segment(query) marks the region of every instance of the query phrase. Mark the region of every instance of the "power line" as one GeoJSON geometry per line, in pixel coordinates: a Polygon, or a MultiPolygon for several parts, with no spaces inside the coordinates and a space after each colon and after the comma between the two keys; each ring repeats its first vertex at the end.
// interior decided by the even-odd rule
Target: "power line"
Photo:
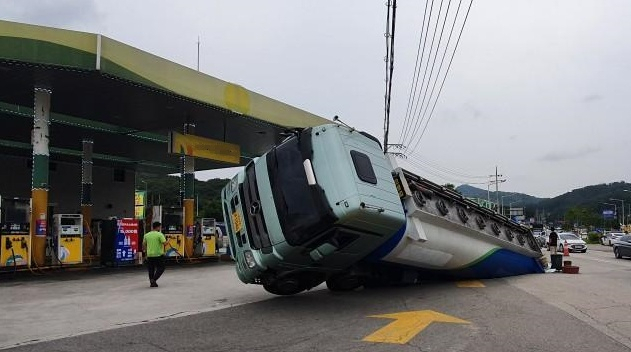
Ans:
{"type": "MultiPolygon", "coordinates": [[[[410,117],[408,121],[409,122],[404,134],[400,141],[402,145],[406,139],[413,123],[413,116],[415,116],[418,108],[418,101],[421,93],[420,90],[417,98],[416,93],[413,98],[412,104],[410,110],[410,117]]],[[[420,77],[420,71],[422,68],[423,64],[422,60],[425,52],[429,31],[429,29],[433,14],[434,0],[431,1],[429,16],[427,21],[426,34],[423,43],[423,48],[421,57],[421,61],[419,64],[419,70],[418,75],[420,77]]],[[[424,75],[421,81],[421,87],[423,87],[426,76],[428,63],[426,63],[426,68],[424,72],[424,75]]],[[[418,87],[418,76],[415,83],[415,89],[418,87]]],[[[431,47],[428,56],[428,62],[431,57],[431,47]]]]}
{"type": "Polygon", "coordinates": [[[445,74],[441,83],[441,85],[435,101],[434,102],[433,106],[424,128],[415,145],[411,150],[414,151],[418,145],[425,133],[428,125],[433,115],[436,105],[441,93],[446,79],[449,71],[453,62],[454,57],[456,52],[464,29],[472,6],[473,0],[471,0],[466,14],[456,43],[448,66],[445,74]]]}
{"type": "Polygon", "coordinates": [[[465,173],[440,165],[434,161],[429,160],[421,157],[417,155],[407,155],[408,158],[417,162],[420,163],[444,173],[453,175],[455,176],[481,180],[483,179],[487,179],[487,176],[479,175],[473,175],[465,173]]]}
{"type": "MultiPolygon", "coordinates": [[[[424,90],[423,98],[421,104],[421,108],[419,112],[419,116],[423,115],[422,116],[418,125],[420,128],[423,124],[425,113],[422,113],[428,109],[425,105],[429,86],[432,79],[436,61],[439,54],[440,45],[441,45],[446,22],[449,15],[451,0],[449,0],[442,25],[438,43],[436,48],[436,52],[433,59],[429,77],[427,81],[427,84],[424,90]],[[422,108],[425,106],[425,110],[422,108]]],[[[413,141],[415,136],[418,132],[418,128],[415,128],[410,138],[410,143],[413,141]]],[[[437,81],[441,71],[438,71],[435,78],[434,82],[437,81]]],[[[428,105],[431,100],[433,89],[427,104],[428,105]]],[[[442,2],[441,4],[441,12],[442,10],[442,2]]],[[[439,20],[440,18],[440,11],[439,13],[439,20]]],[[[437,20],[437,26],[439,21],[437,20]]]]}
{"type": "MultiPolygon", "coordinates": [[[[424,38],[426,43],[427,34],[423,35],[425,31],[425,23],[429,1],[430,0],[426,0],[425,8],[424,10],[422,26],[419,38],[419,42],[416,55],[415,67],[411,84],[403,127],[398,140],[403,141],[403,137],[407,135],[408,121],[411,113],[412,103],[416,94],[420,72],[422,65],[423,58],[425,50],[425,45],[423,45],[423,49],[421,53],[421,48],[424,38]],[[421,54],[419,61],[419,51],[421,54]]],[[[432,8],[433,6],[433,0],[432,1],[432,8]]],[[[430,15],[431,17],[431,10],[430,15]]]]}
{"type": "MultiPolygon", "coordinates": [[[[451,28],[445,48],[444,48],[441,60],[437,74],[431,89],[430,96],[428,103],[423,112],[420,120],[422,126],[422,123],[425,119],[428,109],[430,103],[434,94],[434,92],[442,70],[446,56],[447,51],[451,42],[452,37],[453,33],[461,6],[463,0],[460,0],[458,4],[451,28]]],[[[413,138],[410,141],[412,144],[413,138]]],[[[416,131],[413,133],[415,134],[418,132],[416,131]]],[[[443,24],[443,30],[444,28],[444,22],[443,24]]],[[[442,31],[441,34],[442,37],[442,31]]]]}
{"type": "Polygon", "coordinates": [[[473,182],[454,177],[450,175],[441,174],[436,172],[413,160],[407,159],[406,160],[409,164],[419,169],[423,170],[423,173],[429,174],[440,178],[454,183],[469,184],[477,184],[481,185],[483,184],[487,184],[487,182],[473,182]]]}
{"type": "MultiPolygon", "coordinates": [[[[442,10],[442,5],[445,0],[441,0],[438,14],[432,37],[432,39],[429,50],[430,49],[428,57],[428,62],[425,67],[423,78],[421,82],[421,91],[423,91],[422,87],[424,86],[425,79],[427,75],[427,72],[429,68],[429,61],[432,56],[433,45],[435,41],[436,34],[439,21],[442,10]]],[[[418,99],[415,104],[414,112],[413,112],[412,116],[416,116],[418,108],[418,99]]],[[[414,124],[413,131],[418,129],[417,125],[419,124],[417,118],[414,124]]],[[[428,23],[428,27],[431,20],[431,11],[430,13],[430,19],[428,23]]],[[[405,145],[405,139],[400,142],[405,145]]],[[[428,83],[431,79],[431,74],[428,80],[428,83]]],[[[432,11],[433,9],[433,2],[432,4],[432,11]]],[[[420,97],[420,91],[419,93],[419,99],[420,97]]],[[[421,108],[422,110],[422,105],[421,108]]]]}

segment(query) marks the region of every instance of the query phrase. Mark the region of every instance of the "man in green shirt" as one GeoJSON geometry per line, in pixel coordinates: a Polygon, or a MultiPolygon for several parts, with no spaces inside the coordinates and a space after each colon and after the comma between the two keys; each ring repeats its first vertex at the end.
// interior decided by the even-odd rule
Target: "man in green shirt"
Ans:
{"type": "Polygon", "coordinates": [[[157,281],[164,272],[165,268],[164,248],[167,242],[165,237],[161,230],[161,222],[154,222],[152,225],[152,230],[144,235],[143,242],[143,250],[146,254],[148,271],[150,283],[150,287],[158,287],[157,281]]]}

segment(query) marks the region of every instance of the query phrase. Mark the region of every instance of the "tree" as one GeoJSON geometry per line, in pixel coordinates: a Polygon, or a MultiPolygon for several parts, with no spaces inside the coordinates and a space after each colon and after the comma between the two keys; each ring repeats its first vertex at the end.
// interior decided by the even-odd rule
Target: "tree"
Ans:
{"type": "MultiPolygon", "coordinates": [[[[139,174],[137,178],[136,188],[142,190],[147,189],[147,206],[160,205],[167,207],[180,207],[180,176],[155,176],[139,174]]],[[[206,181],[195,180],[195,189],[196,201],[198,201],[199,217],[204,217],[215,218],[218,222],[223,220],[221,201],[221,191],[225,185],[229,182],[229,179],[211,179],[206,181]]]]}
{"type": "Polygon", "coordinates": [[[458,190],[457,190],[455,185],[450,183],[447,183],[442,186],[444,187],[460,194],[462,193],[458,190]]]}
{"type": "Polygon", "coordinates": [[[565,214],[565,221],[567,225],[574,226],[597,226],[600,220],[600,217],[586,207],[576,206],[569,208],[565,214]]]}

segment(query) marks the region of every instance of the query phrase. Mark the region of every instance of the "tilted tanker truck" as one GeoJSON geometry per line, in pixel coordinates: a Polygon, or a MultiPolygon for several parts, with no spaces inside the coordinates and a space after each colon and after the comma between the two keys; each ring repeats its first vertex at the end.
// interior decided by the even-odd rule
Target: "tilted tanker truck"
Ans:
{"type": "Polygon", "coordinates": [[[260,284],[269,292],[281,295],[296,294],[325,282],[330,291],[351,290],[370,283],[412,283],[427,277],[488,278],[543,272],[543,256],[530,230],[491,210],[484,208],[453,191],[398,167],[394,159],[384,153],[378,140],[370,135],[340,124],[329,124],[298,131],[260,157],[253,160],[225,186],[222,192],[222,205],[226,227],[238,277],[245,283],[260,284]]]}

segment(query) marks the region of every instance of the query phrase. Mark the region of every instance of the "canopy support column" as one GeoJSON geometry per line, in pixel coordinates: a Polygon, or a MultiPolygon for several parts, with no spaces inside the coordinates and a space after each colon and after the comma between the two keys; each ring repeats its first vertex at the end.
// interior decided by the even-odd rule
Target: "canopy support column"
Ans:
{"type": "Polygon", "coordinates": [[[81,212],[83,216],[83,248],[84,254],[90,255],[95,242],[91,231],[92,209],[93,205],[91,196],[92,192],[92,182],[93,162],[92,158],[93,154],[93,141],[88,139],[82,141],[82,146],[83,150],[82,157],[82,168],[81,201],[81,212]]]}
{"type": "MultiPolygon", "coordinates": [[[[194,244],[195,236],[194,221],[195,215],[194,211],[195,207],[195,190],[194,185],[195,179],[194,175],[195,167],[195,160],[193,156],[182,155],[181,174],[181,180],[182,184],[181,188],[184,219],[185,243],[185,247],[184,252],[186,257],[192,257],[194,253],[194,244]]],[[[189,121],[184,124],[184,134],[191,134],[194,132],[195,124],[189,121]]]]}
{"type": "Polygon", "coordinates": [[[34,122],[32,134],[33,157],[32,162],[32,190],[31,221],[30,225],[32,237],[31,252],[31,257],[36,266],[40,266],[44,264],[46,251],[46,238],[48,230],[48,202],[49,180],[49,141],[50,107],[51,91],[44,88],[34,87],[34,122]]]}

